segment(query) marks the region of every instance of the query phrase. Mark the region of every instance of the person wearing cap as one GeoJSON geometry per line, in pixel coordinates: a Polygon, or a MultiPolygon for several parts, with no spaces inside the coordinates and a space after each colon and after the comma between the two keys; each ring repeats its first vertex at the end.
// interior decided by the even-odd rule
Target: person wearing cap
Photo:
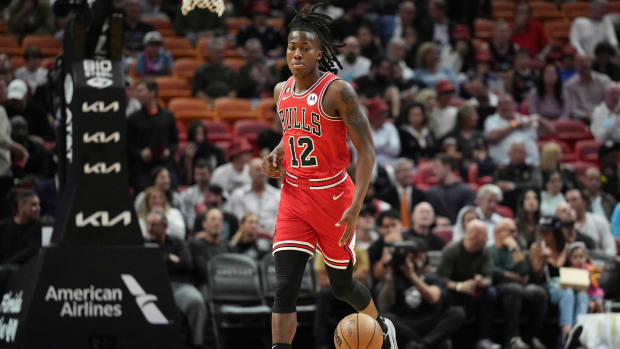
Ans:
{"type": "Polygon", "coordinates": [[[607,76],[597,72],[592,71],[592,61],[590,57],[584,54],[579,54],[576,59],[576,67],[577,73],[565,83],[564,87],[567,91],[568,96],[572,103],[572,116],[589,124],[592,118],[592,113],[595,107],[604,101],[604,93],[605,89],[611,81],[607,76]]]}
{"type": "Polygon", "coordinates": [[[565,44],[561,49],[560,60],[558,64],[559,68],[560,76],[563,84],[576,74],[575,63],[576,59],[577,51],[574,47],[569,44],[565,44]]]}
{"type": "Polygon", "coordinates": [[[598,151],[600,173],[601,171],[602,190],[614,196],[618,200],[620,201],[620,167],[618,161],[618,153],[620,149],[620,144],[609,140],[603,142],[598,151]]]}
{"type": "Polygon", "coordinates": [[[40,48],[35,45],[30,45],[25,50],[23,55],[26,61],[26,65],[20,68],[15,71],[15,77],[26,82],[33,93],[34,94],[39,86],[45,85],[47,82],[48,69],[40,66],[42,54],[40,48]]]}
{"type": "Polygon", "coordinates": [[[446,80],[441,80],[434,86],[437,94],[437,102],[431,113],[430,124],[430,128],[436,139],[441,139],[446,135],[453,130],[456,124],[457,108],[451,105],[450,103],[455,94],[455,90],[453,84],[446,80]]]}
{"type": "Polygon", "coordinates": [[[368,74],[372,62],[367,58],[360,55],[360,44],[358,40],[355,36],[348,36],[344,42],[345,45],[342,49],[341,53],[338,58],[344,68],[337,74],[342,77],[346,81],[350,82],[358,78],[368,74]]]}
{"type": "Polygon", "coordinates": [[[256,1],[253,1],[252,10],[252,23],[240,30],[236,37],[236,45],[239,47],[243,47],[248,39],[255,38],[260,41],[263,48],[268,56],[274,58],[281,56],[283,52],[283,46],[282,44],[285,40],[280,32],[273,27],[268,25],[267,18],[270,12],[269,2],[264,0],[260,0],[256,1]]]}
{"type": "Polygon", "coordinates": [[[229,149],[228,153],[230,161],[218,167],[214,170],[211,182],[213,184],[218,185],[223,189],[225,197],[228,197],[234,190],[251,184],[252,180],[249,173],[249,163],[252,157],[252,147],[243,139],[238,139],[233,141],[229,149]]]}
{"type": "Polygon", "coordinates": [[[399,154],[401,149],[400,140],[397,130],[393,123],[389,121],[389,107],[381,98],[374,98],[366,102],[366,107],[371,128],[375,149],[377,165],[383,166],[394,161],[399,154]]]}
{"type": "Polygon", "coordinates": [[[422,44],[418,51],[416,59],[417,63],[414,79],[422,82],[428,86],[437,88],[438,83],[445,80],[451,82],[453,90],[458,79],[455,72],[451,66],[441,66],[439,56],[437,45],[431,41],[426,43],[422,44]]]}
{"type": "Polygon", "coordinates": [[[144,48],[144,38],[147,33],[154,31],[154,27],[150,24],[146,23],[141,20],[141,9],[139,0],[128,0],[125,6],[125,12],[123,30],[123,47],[125,55],[133,57],[137,56],[144,48]]]}
{"type": "Polygon", "coordinates": [[[151,31],[146,34],[143,41],[145,49],[139,54],[135,69],[137,75],[141,77],[170,75],[172,73],[173,63],[173,59],[169,52],[162,47],[163,41],[162,35],[156,31],[151,31]]]}
{"type": "Polygon", "coordinates": [[[28,122],[30,134],[38,136],[42,138],[46,141],[53,141],[56,136],[52,127],[53,118],[39,102],[32,98],[27,83],[20,79],[14,79],[9,83],[7,93],[7,100],[4,104],[7,114],[9,118],[19,115],[23,116],[28,122]]]}
{"type": "Polygon", "coordinates": [[[540,22],[532,19],[532,8],[529,1],[521,1],[517,3],[515,10],[515,16],[513,28],[512,42],[522,48],[528,51],[531,57],[536,57],[540,59],[543,59],[551,49],[548,38],[540,22]]]}
{"type": "Polygon", "coordinates": [[[595,0],[591,2],[590,11],[590,18],[583,17],[579,17],[572,21],[569,38],[570,42],[577,50],[579,54],[586,54],[593,57],[595,46],[599,43],[605,41],[610,43],[614,47],[618,48],[618,42],[613,23],[606,15],[608,12],[608,4],[607,0],[595,0]]]}
{"type": "Polygon", "coordinates": [[[592,121],[590,126],[590,130],[595,139],[599,142],[604,142],[608,140],[620,143],[620,86],[615,83],[609,83],[605,90],[604,101],[595,108],[592,114],[592,121]]]}

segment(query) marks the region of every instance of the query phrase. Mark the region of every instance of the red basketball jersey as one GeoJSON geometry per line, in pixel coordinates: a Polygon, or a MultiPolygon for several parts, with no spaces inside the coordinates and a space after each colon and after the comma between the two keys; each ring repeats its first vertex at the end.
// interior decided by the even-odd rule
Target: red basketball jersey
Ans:
{"type": "Polygon", "coordinates": [[[294,75],[290,77],[282,89],[277,104],[278,115],[282,123],[283,133],[283,144],[285,153],[282,164],[283,169],[292,175],[307,178],[328,178],[337,174],[347,168],[349,163],[349,154],[346,142],[347,130],[341,119],[326,114],[322,107],[323,96],[330,83],[340,78],[336,75],[326,71],[304,94],[294,93],[295,81],[294,75]]]}

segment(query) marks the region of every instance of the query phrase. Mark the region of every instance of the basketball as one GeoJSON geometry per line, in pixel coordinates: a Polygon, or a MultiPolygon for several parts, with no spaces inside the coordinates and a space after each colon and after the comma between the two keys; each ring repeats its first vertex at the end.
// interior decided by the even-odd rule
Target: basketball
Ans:
{"type": "Polygon", "coordinates": [[[379,324],[376,320],[365,314],[361,313],[355,313],[347,316],[340,321],[334,332],[334,344],[337,349],[381,349],[383,342],[383,333],[379,324]]]}

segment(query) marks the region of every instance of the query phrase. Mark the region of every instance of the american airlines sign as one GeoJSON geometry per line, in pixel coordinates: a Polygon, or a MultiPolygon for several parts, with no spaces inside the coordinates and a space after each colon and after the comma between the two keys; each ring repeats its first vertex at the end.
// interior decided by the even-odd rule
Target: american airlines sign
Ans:
{"type": "Polygon", "coordinates": [[[89,226],[98,227],[112,227],[120,223],[124,226],[130,225],[131,221],[131,211],[124,211],[116,216],[111,218],[109,212],[105,211],[98,211],[86,217],[85,217],[83,212],[79,212],[75,217],[75,223],[77,227],[85,227],[89,226]]]}
{"type": "Polygon", "coordinates": [[[93,163],[95,164],[86,163],[84,166],[84,174],[100,174],[121,173],[121,166],[120,162],[112,163],[114,164],[109,165],[103,162],[93,163]]]}
{"type": "Polygon", "coordinates": [[[104,101],[97,101],[90,104],[87,102],[82,102],[82,111],[86,113],[104,113],[112,111],[113,112],[118,112],[120,108],[120,104],[118,101],[112,102],[106,105],[104,101]]]}
{"type": "Polygon", "coordinates": [[[118,143],[120,140],[120,133],[116,132],[109,134],[104,133],[106,132],[101,132],[89,133],[87,132],[83,134],[83,142],[87,144],[90,143],[106,144],[107,143],[118,143]]]}

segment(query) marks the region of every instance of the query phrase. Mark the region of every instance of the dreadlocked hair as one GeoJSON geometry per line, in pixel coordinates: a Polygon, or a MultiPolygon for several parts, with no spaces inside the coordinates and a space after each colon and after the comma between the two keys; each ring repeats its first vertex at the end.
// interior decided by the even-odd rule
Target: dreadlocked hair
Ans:
{"type": "Polygon", "coordinates": [[[337,74],[338,68],[343,69],[343,68],[337,57],[336,49],[345,45],[337,43],[331,41],[331,33],[330,26],[333,20],[330,16],[314,11],[322,4],[320,3],[312,7],[310,11],[298,11],[293,8],[291,9],[295,12],[295,16],[289,25],[289,33],[295,30],[313,32],[318,36],[323,54],[319,62],[319,70],[337,74]]]}

